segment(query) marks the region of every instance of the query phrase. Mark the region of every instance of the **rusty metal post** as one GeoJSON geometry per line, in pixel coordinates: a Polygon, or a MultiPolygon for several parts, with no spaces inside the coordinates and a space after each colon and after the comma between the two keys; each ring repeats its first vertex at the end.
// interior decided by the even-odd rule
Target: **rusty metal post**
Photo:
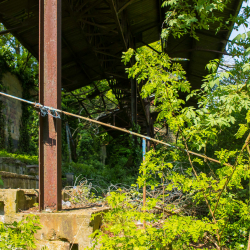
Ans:
{"type": "MultiPolygon", "coordinates": [[[[39,0],[39,81],[39,102],[43,105],[61,109],[61,0],[39,0]]],[[[61,191],[62,187],[61,180],[61,120],[54,118],[50,115],[43,117],[40,114],[39,146],[39,202],[40,210],[48,208],[57,210],[61,210],[61,191]]]]}
{"type": "MultiPolygon", "coordinates": [[[[39,103],[44,104],[44,52],[43,54],[44,48],[44,2],[43,0],[39,0],[39,103]]],[[[43,131],[44,117],[43,118],[39,112],[39,210],[43,209],[44,205],[44,197],[43,193],[44,187],[44,155],[43,138],[42,140],[43,135],[43,131]]]]}

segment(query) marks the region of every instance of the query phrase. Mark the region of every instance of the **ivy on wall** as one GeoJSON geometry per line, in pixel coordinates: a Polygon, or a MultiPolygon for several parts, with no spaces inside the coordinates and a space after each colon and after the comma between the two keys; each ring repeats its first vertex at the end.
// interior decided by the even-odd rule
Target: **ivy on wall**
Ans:
{"type": "MultiPolygon", "coordinates": [[[[13,65],[13,61],[15,58],[9,53],[2,53],[0,56],[0,91],[6,91],[6,89],[3,85],[2,80],[5,73],[9,72],[17,77],[20,82],[22,86],[23,91],[22,96],[25,99],[30,99],[31,97],[30,91],[35,88],[35,81],[33,75],[23,71],[22,68],[13,65]]],[[[30,153],[31,145],[31,140],[29,124],[30,119],[32,113],[33,113],[28,104],[24,103],[21,103],[22,111],[22,115],[20,123],[20,134],[18,147],[18,151],[22,153],[30,153]]],[[[10,132],[8,128],[7,140],[4,138],[6,137],[5,133],[5,129],[6,119],[3,112],[4,106],[3,102],[0,100],[0,149],[6,148],[9,152],[13,151],[13,144],[10,132]],[[4,142],[7,141],[7,144],[4,142]]],[[[8,122],[8,127],[11,125],[8,122]]]]}
{"type": "MultiPolygon", "coordinates": [[[[4,131],[5,119],[3,112],[3,103],[4,102],[0,101],[0,149],[3,149],[5,144],[5,135],[4,131]]],[[[0,86],[1,88],[1,84],[0,86]]]]}
{"type": "MultiPolygon", "coordinates": [[[[21,153],[30,153],[31,139],[29,125],[30,119],[32,114],[32,110],[30,109],[30,105],[26,104],[28,103],[21,103],[22,107],[22,114],[20,126],[20,132],[19,143],[18,148],[21,153]]],[[[30,90],[34,87],[34,83],[29,77],[24,75],[25,76],[20,77],[19,75],[19,80],[21,81],[23,90],[23,99],[30,100],[31,98],[30,90]]]]}
{"type": "MultiPolygon", "coordinates": [[[[5,147],[5,117],[3,111],[4,107],[3,102],[0,98],[0,149],[4,149],[5,147]]],[[[4,87],[2,81],[3,76],[7,71],[8,67],[5,60],[3,56],[0,56],[0,91],[4,91],[4,87]]]]}

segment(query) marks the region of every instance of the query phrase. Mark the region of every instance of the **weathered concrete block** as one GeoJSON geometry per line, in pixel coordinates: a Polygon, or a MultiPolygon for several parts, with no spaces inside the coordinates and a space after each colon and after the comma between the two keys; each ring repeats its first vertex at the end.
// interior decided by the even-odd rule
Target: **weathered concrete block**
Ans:
{"type": "Polygon", "coordinates": [[[9,165],[5,163],[2,164],[3,171],[10,172],[9,169],[9,165]]]}
{"type": "MultiPolygon", "coordinates": [[[[78,250],[83,250],[87,247],[91,246],[91,240],[90,236],[95,230],[100,228],[101,222],[101,215],[96,216],[92,222],[91,219],[92,214],[97,212],[106,211],[107,209],[100,208],[94,211],[91,209],[80,209],[49,213],[43,212],[33,213],[40,217],[40,222],[43,228],[36,233],[35,238],[39,240],[37,249],[41,250],[42,242],[53,244],[47,249],[58,249],[56,248],[51,248],[54,247],[53,242],[59,242],[74,243],[78,250]]],[[[18,214],[5,215],[5,221],[8,222],[19,221],[29,214],[25,213],[16,213],[18,214]]],[[[69,247],[69,245],[63,244],[59,246],[69,247]]],[[[71,249],[69,248],[61,248],[64,249],[71,249]]]]}
{"type": "MultiPolygon", "coordinates": [[[[21,119],[20,120],[22,113],[21,103],[11,99],[10,98],[2,97],[3,102],[4,100],[5,108],[5,112],[6,120],[7,122],[9,120],[12,122],[11,127],[11,135],[14,140],[18,141],[19,139],[20,134],[19,130],[21,119]]],[[[22,86],[18,78],[10,73],[9,72],[5,74],[4,73],[2,80],[2,82],[4,86],[8,86],[7,91],[7,93],[15,96],[22,97],[22,86]]],[[[5,125],[6,134],[5,132],[6,138],[7,136],[7,128],[8,126],[6,121],[6,127],[5,125]]]]}
{"type": "Polygon", "coordinates": [[[26,165],[20,161],[13,158],[7,157],[1,157],[0,160],[0,171],[10,172],[19,174],[23,174],[24,170],[25,168],[26,170],[26,165]]]}
{"type": "Polygon", "coordinates": [[[7,215],[12,215],[22,211],[30,208],[34,206],[35,205],[33,204],[38,202],[38,198],[35,191],[32,190],[33,194],[30,192],[25,193],[25,190],[11,189],[0,189],[0,202],[2,202],[4,211],[3,214],[9,216],[7,215]]]}
{"type": "Polygon", "coordinates": [[[19,209],[23,210],[24,208],[25,196],[23,191],[22,190],[17,190],[9,189],[2,191],[1,189],[0,194],[2,194],[2,200],[4,203],[4,214],[12,214],[17,213],[19,209]]]}
{"type": "Polygon", "coordinates": [[[9,168],[9,172],[16,173],[16,167],[12,165],[10,165],[9,168]]]}
{"type": "MultiPolygon", "coordinates": [[[[95,210],[91,208],[87,209],[79,209],[65,210],[58,212],[47,212],[45,211],[32,213],[40,217],[40,222],[43,228],[37,232],[35,236],[38,241],[37,248],[39,250],[46,246],[49,250],[57,249],[68,250],[72,248],[70,244],[74,244],[72,250],[76,249],[81,250],[85,249],[87,247],[91,246],[91,241],[90,236],[95,230],[100,228],[101,224],[101,216],[97,215],[94,220],[91,220],[92,214],[100,212],[104,212],[108,210],[108,208],[95,208],[95,210]]],[[[28,209],[38,202],[38,190],[32,190],[28,189],[24,190],[10,189],[0,189],[0,218],[1,220],[1,215],[6,223],[11,223],[15,221],[19,221],[30,214],[24,211],[28,209]]]]}
{"type": "Polygon", "coordinates": [[[2,171],[0,171],[0,175],[2,180],[3,180],[4,186],[2,187],[7,188],[12,188],[29,189],[34,189],[38,188],[38,179],[36,176],[22,175],[14,173],[2,171]]]}
{"type": "Polygon", "coordinates": [[[101,220],[96,218],[96,221],[91,222],[92,211],[88,210],[81,209],[79,210],[73,210],[62,213],[43,213],[39,214],[41,225],[42,223],[43,227],[37,234],[36,237],[38,239],[51,240],[49,241],[59,240],[77,243],[80,249],[90,246],[90,240],[89,236],[93,233],[93,230],[99,228],[101,220]]]}
{"type": "Polygon", "coordinates": [[[39,165],[28,165],[26,166],[27,172],[30,176],[31,175],[35,175],[35,176],[39,174],[39,165]]]}
{"type": "Polygon", "coordinates": [[[41,250],[45,248],[46,247],[48,248],[46,249],[53,250],[70,250],[70,243],[61,241],[43,241],[39,240],[36,245],[37,246],[36,250],[41,250]]]}

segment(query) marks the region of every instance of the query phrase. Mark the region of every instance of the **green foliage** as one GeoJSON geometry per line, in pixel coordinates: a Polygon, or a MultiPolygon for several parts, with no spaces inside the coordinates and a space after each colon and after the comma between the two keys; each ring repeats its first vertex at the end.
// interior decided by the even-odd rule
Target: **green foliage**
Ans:
{"type": "Polygon", "coordinates": [[[223,12],[230,0],[223,1],[213,0],[196,0],[192,1],[182,0],[172,0],[170,1],[163,1],[162,7],[166,7],[168,10],[165,15],[165,20],[164,22],[165,26],[162,30],[161,38],[167,38],[170,34],[176,37],[180,37],[187,34],[197,39],[196,30],[200,30],[202,29],[209,30],[211,26],[215,23],[217,24],[217,33],[222,27],[227,29],[227,20],[223,20],[223,17],[216,16],[216,12],[223,12]]]}
{"type": "Polygon", "coordinates": [[[28,103],[22,103],[22,114],[20,126],[20,130],[19,145],[19,151],[22,153],[26,153],[30,152],[30,135],[29,126],[30,118],[29,120],[30,115],[29,108],[30,105],[26,104],[28,103]]]}
{"type": "Polygon", "coordinates": [[[1,179],[1,175],[0,177],[0,186],[4,186],[3,180],[1,179]]]}
{"type": "Polygon", "coordinates": [[[7,147],[7,151],[11,153],[13,153],[14,147],[12,138],[11,133],[11,124],[9,120],[8,125],[8,132],[7,147]]]}
{"type": "Polygon", "coordinates": [[[99,138],[92,133],[88,130],[84,130],[82,124],[79,124],[79,128],[80,130],[79,134],[80,138],[79,138],[77,147],[78,161],[81,162],[92,160],[94,160],[99,157],[100,147],[100,142],[99,138]]]}
{"type": "MultiPolygon", "coordinates": [[[[38,65],[36,59],[29,53],[27,49],[25,49],[17,39],[10,34],[7,34],[0,37],[0,55],[5,58],[4,59],[10,69],[11,69],[12,73],[15,73],[19,75],[19,77],[29,79],[36,83],[38,82],[37,76],[38,74],[38,65]]],[[[1,23],[0,26],[0,30],[4,30],[5,28],[1,23]]]]}
{"type": "MultiPolygon", "coordinates": [[[[71,127],[77,126],[76,130],[77,132],[74,136],[74,140],[76,144],[76,159],[69,163],[68,150],[68,145],[63,144],[64,158],[64,162],[62,171],[64,181],[66,177],[66,173],[73,172],[76,178],[81,175],[81,178],[86,178],[92,182],[93,184],[105,189],[112,183],[118,183],[131,184],[135,181],[139,166],[142,159],[140,145],[132,139],[132,137],[126,134],[119,135],[115,138],[113,138],[106,132],[104,128],[96,126],[95,124],[90,124],[86,122],[82,123],[77,123],[73,120],[68,119],[69,125],[71,127]],[[104,164],[101,160],[101,151],[102,147],[105,147],[105,153],[106,159],[104,164]]],[[[66,131],[63,131],[63,136],[66,136],[66,131]]],[[[67,142],[65,138],[63,142],[67,142]]],[[[72,144],[71,147],[73,149],[72,144]]]]}
{"type": "MultiPolygon", "coordinates": [[[[145,186],[150,186],[152,190],[161,186],[164,188],[161,183],[167,183],[166,190],[169,194],[176,189],[182,192],[183,196],[191,197],[192,203],[187,202],[185,207],[190,205],[195,207],[204,206],[207,200],[209,205],[205,216],[200,214],[193,216],[185,216],[185,212],[180,205],[169,204],[169,205],[164,204],[164,197],[160,196],[156,198],[148,198],[146,207],[138,206],[134,198],[124,192],[116,193],[111,193],[107,198],[108,203],[112,209],[107,213],[103,213],[104,221],[103,226],[101,231],[96,231],[93,235],[96,240],[96,244],[101,244],[101,249],[162,249],[171,243],[174,249],[192,249],[189,244],[201,243],[208,241],[216,247],[228,246],[231,249],[239,249],[246,244],[248,237],[247,233],[250,229],[249,225],[250,219],[248,205],[249,201],[248,194],[244,194],[239,190],[243,190],[243,180],[249,179],[249,173],[246,174],[246,164],[250,160],[238,154],[237,167],[232,167],[224,166],[218,167],[214,177],[211,173],[206,174],[200,171],[197,176],[191,174],[188,162],[185,163],[185,153],[182,154],[174,152],[178,160],[173,163],[173,152],[169,150],[163,150],[156,152],[152,150],[147,153],[145,161],[141,166],[138,181],[139,187],[145,186]],[[166,211],[166,215],[152,212],[156,206],[161,207],[166,211]],[[146,221],[146,229],[142,229],[142,221],[146,221]],[[180,170],[175,166],[184,161],[180,170]],[[226,189],[225,188],[225,180],[229,180],[226,189]],[[175,214],[176,210],[180,210],[183,212],[175,214]]],[[[236,156],[237,152],[222,150],[217,153],[221,161],[228,162],[230,158],[236,156]]],[[[196,158],[191,162],[195,165],[196,158]]],[[[91,249],[95,249],[95,243],[91,249]]],[[[198,164],[195,169],[199,169],[198,164]]]]}
{"type": "Polygon", "coordinates": [[[14,153],[10,153],[5,150],[0,150],[0,157],[9,157],[14,158],[21,161],[22,162],[27,164],[32,165],[38,164],[38,156],[34,156],[26,154],[14,153]]]}
{"type": "Polygon", "coordinates": [[[95,185],[97,185],[103,188],[107,188],[112,183],[132,184],[136,179],[136,175],[138,168],[135,163],[139,164],[141,160],[141,151],[138,146],[135,148],[131,137],[123,134],[116,139],[112,139],[112,144],[106,145],[107,157],[105,164],[100,162],[100,149],[101,143],[105,145],[108,140],[108,136],[104,134],[100,134],[100,136],[91,134],[91,130],[83,130],[79,132],[80,136],[77,147],[78,162],[70,162],[63,164],[63,177],[65,177],[67,172],[73,172],[76,177],[80,175],[91,181],[95,185]]]}
{"type": "MultiPolygon", "coordinates": [[[[35,87],[38,83],[37,74],[38,76],[38,64],[35,58],[21,45],[19,41],[10,34],[8,34],[0,37],[0,63],[1,67],[0,72],[0,91],[4,89],[1,83],[1,80],[5,72],[9,72],[16,76],[20,81],[22,85],[23,91],[23,99],[30,99],[31,97],[30,91],[31,91],[37,88],[35,87]]],[[[30,105],[22,103],[22,114],[20,128],[20,136],[18,148],[20,152],[25,153],[37,153],[38,144],[36,145],[36,149],[34,149],[34,145],[31,145],[31,141],[30,138],[32,137],[30,124],[33,119],[31,119],[32,110],[30,109],[30,105]]],[[[1,114],[3,107],[0,103],[0,123],[4,125],[4,118],[1,114]]],[[[8,140],[8,144],[7,149],[9,152],[13,152],[13,147],[10,148],[10,140],[8,140]]],[[[3,25],[0,23],[0,30],[4,29],[3,25]]],[[[0,138],[3,138],[4,132],[1,132],[0,138]]],[[[7,138],[11,138],[9,134],[7,138]]]]}
{"type": "MultiPolygon", "coordinates": [[[[3,114],[4,104],[3,106],[3,102],[0,98],[0,149],[4,149],[5,145],[5,124],[6,120],[5,119],[5,115],[3,114]]],[[[2,83],[2,79],[3,75],[6,71],[7,66],[5,61],[4,60],[0,60],[0,91],[3,91],[4,89],[4,87],[2,83]]]]}
{"type": "Polygon", "coordinates": [[[135,54],[136,63],[132,67],[127,69],[129,76],[137,79],[139,84],[142,81],[147,81],[143,86],[141,93],[142,97],[145,98],[153,94],[155,97],[154,103],[156,107],[156,111],[159,111],[158,119],[161,120],[164,118],[171,129],[175,132],[176,127],[175,124],[176,122],[183,126],[185,122],[189,120],[184,114],[178,116],[178,120],[173,117],[175,112],[181,110],[181,105],[185,103],[179,96],[179,91],[186,92],[190,92],[190,83],[186,80],[184,71],[180,63],[176,63],[172,62],[168,55],[164,53],[159,54],[152,50],[148,48],[143,47],[135,51],[131,49],[126,53],[124,54],[123,59],[124,63],[127,64],[131,57],[135,54]],[[173,102],[169,100],[176,100],[173,102]],[[172,110],[174,112],[169,112],[172,110]]]}
{"type": "Polygon", "coordinates": [[[0,101],[0,150],[3,149],[4,149],[5,145],[5,129],[4,131],[5,123],[5,117],[3,113],[3,103],[4,102],[0,101]]]}
{"type": "MultiPolygon", "coordinates": [[[[32,106],[28,106],[30,107],[27,107],[27,111],[29,118],[26,124],[26,131],[29,132],[25,135],[25,133],[22,135],[26,136],[27,136],[28,133],[29,137],[29,154],[34,155],[38,155],[38,150],[39,132],[39,118],[38,113],[32,106]]],[[[22,129],[21,132],[23,132],[22,129]]],[[[23,120],[23,117],[22,118],[23,120]]]]}
{"type": "MultiPolygon", "coordinates": [[[[94,236],[97,240],[92,249],[101,243],[101,249],[163,249],[171,244],[174,249],[191,249],[198,244],[208,244],[211,249],[240,249],[246,247],[250,228],[249,203],[249,184],[250,180],[249,163],[249,134],[250,112],[249,79],[250,63],[249,59],[250,45],[249,32],[239,35],[228,44],[228,51],[233,57],[234,63],[230,66],[224,59],[211,61],[207,66],[209,72],[199,90],[192,90],[182,66],[180,59],[171,58],[161,50],[161,43],[152,44],[156,51],[143,47],[136,50],[130,49],[122,56],[125,66],[133,56],[136,64],[126,70],[129,77],[134,78],[143,86],[141,92],[142,98],[154,97],[154,107],[158,114],[157,123],[161,125],[167,123],[169,127],[177,136],[175,148],[164,148],[158,145],[156,151],[152,150],[148,152],[140,168],[137,183],[140,189],[145,185],[153,191],[162,189],[158,197],[148,196],[145,206],[137,202],[134,196],[122,191],[108,194],[107,201],[112,209],[103,215],[104,219],[102,230],[95,231],[94,236]],[[174,202],[166,203],[166,197],[177,190],[185,198],[183,203],[174,202]],[[189,150],[198,151],[200,155],[205,154],[211,159],[191,156],[189,150]],[[198,104],[194,108],[186,104],[190,100],[198,104]],[[141,226],[145,221],[145,229],[141,226]],[[162,211],[156,213],[155,209],[162,211]]],[[[123,145],[118,141],[113,141],[113,146],[109,145],[112,139],[99,128],[68,119],[69,126],[74,129],[74,137],[78,162],[68,162],[63,169],[64,173],[73,171],[76,175],[84,173],[84,177],[98,180],[101,184],[109,182],[128,181],[129,172],[135,173],[137,160],[135,146],[130,138],[123,137],[123,145]],[[106,165],[101,164],[98,158],[101,145],[108,145],[108,159],[106,165]],[[132,154],[132,164],[127,164],[132,154]]],[[[231,21],[236,21],[236,28],[242,24],[246,26],[250,11],[249,7],[245,7],[239,16],[224,20],[220,17],[216,17],[216,13],[224,11],[229,1],[213,0],[208,1],[202,0],[172,0],[163,2],[163,7],[167,7],[166,17],[162,32],[162,38],[166,39],[171,35],[178,37],[188,34],[198,40],[196,31],[200,29],[210,30],[210,26],[216,27],[216,31],[227,28],[231,21]]],[[[98,114],[114,110],[118,105],[117,100],[108,88],[110,84],[106,81],[99,81],[100,88],[110,100],[109,105],[101,107],[103,98],[99,93],[91,102],[88,97],[95,93],[95,86],[86,86],[69,94],[63,93],[63,108],[74,113],[78,112],[98,119],[98,114]],[[92,107],[90,113],[86,110],[85,105],[92,107]]],[[[8,43],[4,42],[1,50],[4,51],[5,58],[16,58],[15,62],[10,61],[10,67],[16,68],[18,62],[22,62],[23,66],[28,64],[30,57],[26,54],[26,64],[21,58],[26,52],[20,53],[20,47],[17,41],[10,36],[8,43]],[[15,50],[14,56],[10,49],[15,50]]],[[[38,73],[35,69],[37,65],[34,61],[29,68],[34,69],[30,74],[38,73]]],[[[28,125],[24,123],[23,141],[28,131],[28,125]]],[[[64,151],[67,152],[66,141],[64,137],[64,151]]],[[[65,162],[68,159],[65,153],[65,162]]]]}
{"type": "MultiPolygon", "coordinates": [[[[119,138],[113,141],[111,146],[108,143],[114,139],[109,136],[99,127],[92,124],[82,122],[63,115],[62,118],[62,126],[63,174],[64,179],[67,172],[74,172],[75,176],[83,175],[87,178],[93,179],[99,179],[99,183],[103,186],[107,186],[111,182],[119,182],[123,181],[130,183],[135,180],[134,174],[138,169],[141,160],[138,156],[140,153],[138,146],[134,147],[130,142],[131,138],[127,139],[125,143],[119,143],[119,138]],[[73,162],[69,163],[69,155],[65,126],[67,122],[73,135],[70,144],[73,162]],[[105,166],[100,163],[100,151],[101,145],[107,145],[107,158],[105,166]]],[[[38,82],[38,65],[36,60],[11,34],[1,36],[0,41],[0,83],[4,73],[8,71],[17,76],[22,84],[24,99],[31,100],[38,90],[37,88],[38,82]]],[[[106,80],[97,81],[92,84],[73,91],[69,93],[62,90],[62,109],[73,113],[77,113],[97,119],[99,114],[103,114],[111,112],[119,106],[118,102],[110,87],[110,83],[106,80]],[[100,93],[96,94],[96,86],[98,86],[100,93]],[[92,95],[96,95],[94,99],[92,95]],[[103,105],[103,100],[106,105],[103,105]]],[[[20,125],[20,135],[18,149],[15,155],[8,154],[4,151],[1,155],[18,157],[26,162],[38,161],[27,155],[38,155],[38,135],[39,121],[37,111],[28,104],[22,103],[22,115],[20,125]]],[[[4,116],[1,120],[1,108],[0,110],[0,122],[4,123],[4,116]]],[[[12,149],[8,149],[8,152],[14,153],[12,149]]],[[[0,30],[5,28],[0,24],[0,30]]],[[[0,131],[4,126],[0,127],[0,131]]]]}
{"type": "Polygon", "coordinates": [[[3,249],[34,249],[36,248],[34,235],[41,227],[38,216],[30,215],[23,219],[19,222],[14,222],[10,224],[7,224],[0,222],[0,248],[3,249]]]}
{"type": "MultiPolygon", "coordinates": [[[[234,63],[229,65],[224,59],[212,61],[206,66],[210,73],[205,78],[200,90],[192,90],[180,63],[162,52],[158,53],[145,47],[136,50],[129,49],[123,56],[123,61],[126,65],[134,55],[136,61],[134,65],[126,70],[129,76],[144,84],[141,93],[142,97],[154,96],[155,109],[158,113],[157,123],[162,126],[166,122],[171,130],[178,135],[176,145],[181,149],[157,146],[158,151],[152,150],[147,153],[145,159],[140,168],[140,174],[137,181],[139,187],[145,186],[156,192],[161,188],[162,192],[156,197],[148,195],[145,207],[128,194],[123,192],[117,193],[111,193],[107,199],[112,210],[103,215],[104,221],[102,230],[96,231],[93,236],[102,249],[163,249],[172,244],[173,249],[191,249],[200,245],[214,249],[246,249],[250,229],[249,202],[249,184],[250,180],[249,163],[250,156],[249,145],[250,141],[249,126],[250,119],[249,64],[249,50],[250,40],[247,33],[237,36],[228,46],[228,51],[233,57],[234,63]],[[166,197],[176,192],[181,192],[182,202],[167,202],[166,197]],[[219,161],[220,164],[207,159],[191,156],[189,150],[197,151],[219,161]],[[191,100],[199,104],[195,107],[188,107],[186,101],[191,100]],[[137,223],[145,221],[145,229],[137,223]],[[154,212],[156,208],[161,210],[161,214],[154,212]],[[185,101],[183,95],[188,96],[185,101]]],[[[236,26],[243,24],[247,27],[246,21],[249,17],[249,7],[244,8],[243,13],[224,21],[215,17],[214,12],[224,10],[228,1],[191,1],[174,0],[162,3],[170,10],[166,13],[166,22],[167,28],[163,29],[162,35],[163,39],[171,34],[178,37],[188,33],[196,38],[196,29],[209,29],[210,23],[216,23],[217,31],[222,27],[226,27],[230,20],[236,21],[236,26]]],[[[157,44],[151,46],[160,50],[157,44]]]]}
{"type": "Polygon", "coordinates": [[[101,245],[101,249],[169,249],[170,245],[173,245],[174,249],[182,249],[189,246],[188,245],[190,241],[197,242],[202,239],[205,233],[210,232],[213,236],[216,226],[207,219],[205,218],[201,220],[193,217],[186,217],[175,215],[162,220],[162,214],[146,212],[144,210],[150,211],[155,207],[157,202],[152,200],[148,202],[147,207],[138,209],[133,203],[132,197],[130,197],[123,193],[112,192],[107,199],[112,210],[102,215],[104,219],[102,229],[103,230],[94,232],[92,236],[96,238],[91,249],[96,249],[97,244],[101,245]],[[144,221],[146,221],[146,229],[142,227],[144,221]]]}

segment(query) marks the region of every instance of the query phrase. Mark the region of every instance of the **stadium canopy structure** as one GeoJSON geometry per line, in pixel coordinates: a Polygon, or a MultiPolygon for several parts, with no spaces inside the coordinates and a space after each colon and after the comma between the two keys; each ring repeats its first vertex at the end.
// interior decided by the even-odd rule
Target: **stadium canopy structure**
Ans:
{"type": "MultiPolygon", "coordinates": [[[[119,102],[119,108],[101,118],[105,123],[115,119],[115,125],[126,128],[131,127],[133,123],[138,123],[142,128],[143,133],[153,136],[152,121],[149,110],[150,100],[143,100],[139,94],[141,86],[137,84],[135,80],[129,80],[125,72],[125,67],[121,60],[121,54],[129,48],[137,48],[151,43],[160,40],[161,29],[164,19],[164,11],[161,7],[162,0],[46,0],[0,0],[0,20],[6,28],[0,35],[11,32],[40,62],[39,87],[39,102],[44,105],[61,109],[61,89],[71,91],[92,84],[95,91],[89,95],[90,99],[99,96],[105,105],[103,94],[99,89],[97,80],[106,79],[119,102]]],[[[199,42],[187,35],[179,39],[169,38],[165,50],[171,57],[185,58],[190,59],[181,63],[187,72],[187,77],[194,89],[201,87],[203,77],[206,73],[205,66],[210,60],[219,58],[226,53],[225,49],[231,30],[221,30],[215,35],[215,26],[210,26],[210,30],[201,30],[197,32],[199,42]]],[[[61,207],[61,157],[60,120],[49,117],[40,117],[40,178],[40,208],[53,207],[60,211],[61,207]]],[[[224,11],[214,13],[225,18],[238,15],[243,0],[232,0],[224,11]]],[[[84,107],[88,116],[87,107],[84,107]]]]}

